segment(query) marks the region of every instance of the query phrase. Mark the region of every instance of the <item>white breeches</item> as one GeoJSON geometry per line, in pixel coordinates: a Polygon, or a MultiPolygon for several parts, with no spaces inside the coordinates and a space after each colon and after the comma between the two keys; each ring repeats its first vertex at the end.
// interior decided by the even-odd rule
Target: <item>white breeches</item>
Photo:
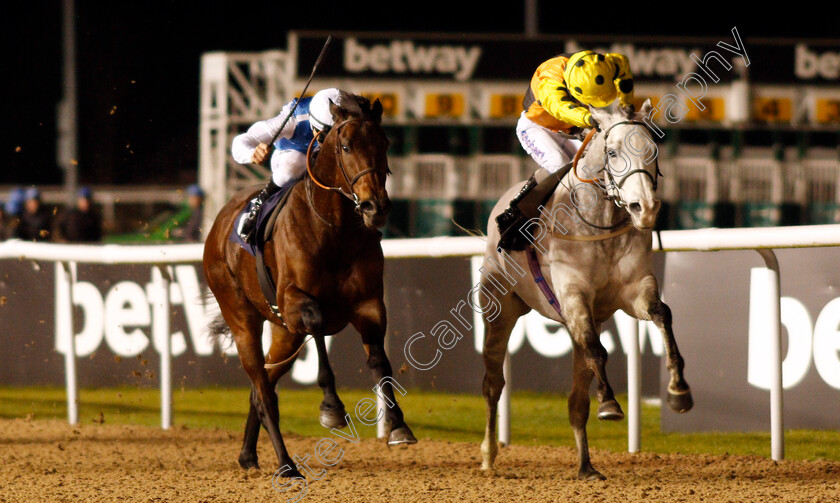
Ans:
{"type": "Polygon", "coordinates": [[[275,150],[271,156],[271,161],[272,181],[279,187],[284,187],[303,177],[306,170],[306,154],[293,150],[275,150]]]}
{"type": "Polygon", "coordinates": [[[536,124],[526,117],[523,112],[517,124],[516,131],[517,137],[526,152],[543,168],[552,173],[556,172],[561,167],[572,160],[575,154],[581,145],[581,141],[574,139],[567,138],[561,134],[551,131],[536,124]]]}

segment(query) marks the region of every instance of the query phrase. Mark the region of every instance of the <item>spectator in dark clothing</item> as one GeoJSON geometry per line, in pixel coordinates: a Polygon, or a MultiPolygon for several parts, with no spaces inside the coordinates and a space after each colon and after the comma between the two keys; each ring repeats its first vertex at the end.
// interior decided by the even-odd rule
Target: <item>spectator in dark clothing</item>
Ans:
{"type": "Polygon", "coordinates": [[[8,199],[3,206],[3,217],[2,221],[3,233],[2,239],[8,239],[16,237],[16,230],[19,224],[19,218],[23,206],[25,195],[24,189],[17,187],[10,192],[8,199]]]}
{"type": "Polygon", "coordinates": [[[2,204],[0,204],[0,240],[4,240],[8,239],[9,235],[9,230],[8,226],[9,220],[6,215],[4,208],[2,204]]]}
{"type": "Polygon", "coordinates": [[[20,216],[20,221],[15,232],[15,237],[28,241],[47,241],[50,239],[51,219],[51,214],[41,203],[41,196],[40,192],[37,188],[33,187],[26,190],[25,197],[24,208],[20,216]]]}
{"type": "Polygon", "coordinates": [[[192,184],[187,188],[188,200],[188,205],[192,212],[189,218],[183,227],[173,230],[175,237],[188,242],[202,242],[203,213],[204,191],[196,184],[192,184]]]}
{"type": "Polygon", "coordinates": [[[58,224],[56,237],[58,241],[67,242],[93,243],[101,241],[102,233],[102,229],[101,220],[98,214],[93,210],[92,195],[92,190],[88,187],[81,187],[77,194],[76,207],[63,215],[58,224]]]}

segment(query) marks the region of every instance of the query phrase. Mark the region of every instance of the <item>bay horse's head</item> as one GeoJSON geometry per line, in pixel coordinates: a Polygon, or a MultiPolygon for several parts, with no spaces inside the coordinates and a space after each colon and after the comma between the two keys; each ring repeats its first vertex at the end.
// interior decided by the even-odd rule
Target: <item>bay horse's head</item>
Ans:
{"type": "Polygon", "coordinates": [[[356,212],[360,214],[366,227],[375,229],[383,226],[391,207],[391,202],[386,190],[386,177],[390,172],[386,155],[389,143],[381,124],[383,108],[378,99],[371,103],[367,98],[351,95],[349,99],[342,100],[340,106],[330,101],[330,111],[335,123],[323,140],[321,157],[325,153],[332,153],[338,171],[335,176],[336,190],[354,202],[356,212]]]}
{"type": "Polygon", "coordinates": [[[588,160],[594,158],[603,171],[603,182],[609,199],[627,210],[635,227],[641,230],[651,229],[655,224],[661,202],[656,193],[660,173],[657,158],[658,150],[651,137],[649,128],[643,121],[651,110],[651,104],[648,98],[637,114],[613,108],[602,109],[590,108],[592,115],[599,123],[601,132],[596,134],[590,147],[592,154],[587,156],[588,160]]]}

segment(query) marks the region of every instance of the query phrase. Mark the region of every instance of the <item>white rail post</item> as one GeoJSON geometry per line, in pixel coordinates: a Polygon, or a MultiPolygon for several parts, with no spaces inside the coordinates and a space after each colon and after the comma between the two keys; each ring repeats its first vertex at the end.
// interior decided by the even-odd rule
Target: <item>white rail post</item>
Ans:
{"type": "Polygon", "coordinates": [[[77,374],[76,367],[75,332],[73,317],[74,307],[73,292],[73,288],[76,281],[76,262],[61,262],[61,266],[56,268],[56,272],[62,275],[62,278],[56,278],[57,282],[61,281],[67,287],[67,296],[69,308],[66,319],[68,325],[67,329],[63,331],[68,339],[66,342],[65,365],[65,372],[67,404],[68,423],[74,425],[79,423],[77,374]]]}
{"type": "Polygon", "coordinates": [[[640,452],[641,440],[641,359],[639,339],[640,325],[643,321],[633,319],[633,323],[629,323],[631,344],[627,356],[627,376],[628,398],[628,452],[635,453],[640,452]]]}
{"type": "Polygon", "coordinates": [[[165,430],[172,426],[172,396],[170,311],[169,292],[171,279],[169,270],[166,265],[158,265],[152,269],[153,284],[157,285],[157,298],[155,302],[158,308],[153,323],[153,340],[160,341],[160,385],[161,407],[161,427],[165,430]]]}
{"type": "Polygon", "coordinates": [[[771,440],[771,459],[778,461],[784,459],[784,434],[783,401],[782,348],[780,301],[780,271],[778,261],[772,249],[758,249],[757,251],[765,261],[768,276],[767,287],[768,302],[769,310],[767,314],[771,338],[770,351],[770,369],[771,375],[770,390],[771,440]]]}
{"type": "Polygon", "coordinates": [[[498,405],[498,439],[500,444],[505,446],[510,445],[510,420],[511,384],[511,368],[510,353],[506,350],[503,366],[503,373],[505,385],[501,393],[498,405]]]}

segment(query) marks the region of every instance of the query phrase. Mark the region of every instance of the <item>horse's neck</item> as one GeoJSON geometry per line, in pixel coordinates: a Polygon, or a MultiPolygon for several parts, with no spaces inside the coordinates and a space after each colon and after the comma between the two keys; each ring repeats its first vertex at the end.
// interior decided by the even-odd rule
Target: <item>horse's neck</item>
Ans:
{"type": "MultiPolygon", "coordinates": [[[[352,219],[358,217],[352,209],[345,197],[336,191],[322,188],[310,181],[308,203],[321,217],[332,225],[334,229],[339,229],[352,219]]],[[[341,173],[331,144],[322,147],[312,167],[313,174],[321,184],[331,187],[341,187],[345,181],[341,173]]]]}
{"type": "MultiPolygon", "coordinates": [[[[562,203],[575,208],[580,216],[588,222],[601,226],[608,226],[616,223],[624,216],[619,214],[622,210],[610,200],[607,199],[607,194],[604,189],[603,169],[605,160],[603,155],[604,145],[603,140],[595,137],[580,160],[576,175],[573,169],[568,173],[558,188],[554,199],[554,203],[562,203]],[[593,184],[582,181],[581,179],[596,179],[599,184],[593,184]],[[589,206],[589,199],[594,192],[596,198],[595,203],[589,206]],[[576,193],[572,198],[572,191],[576,193]],[[583,168],[588,166],[588,170],[583,168]]],[[[597,231],[581,222],[582,226],[597,231]]]]}

